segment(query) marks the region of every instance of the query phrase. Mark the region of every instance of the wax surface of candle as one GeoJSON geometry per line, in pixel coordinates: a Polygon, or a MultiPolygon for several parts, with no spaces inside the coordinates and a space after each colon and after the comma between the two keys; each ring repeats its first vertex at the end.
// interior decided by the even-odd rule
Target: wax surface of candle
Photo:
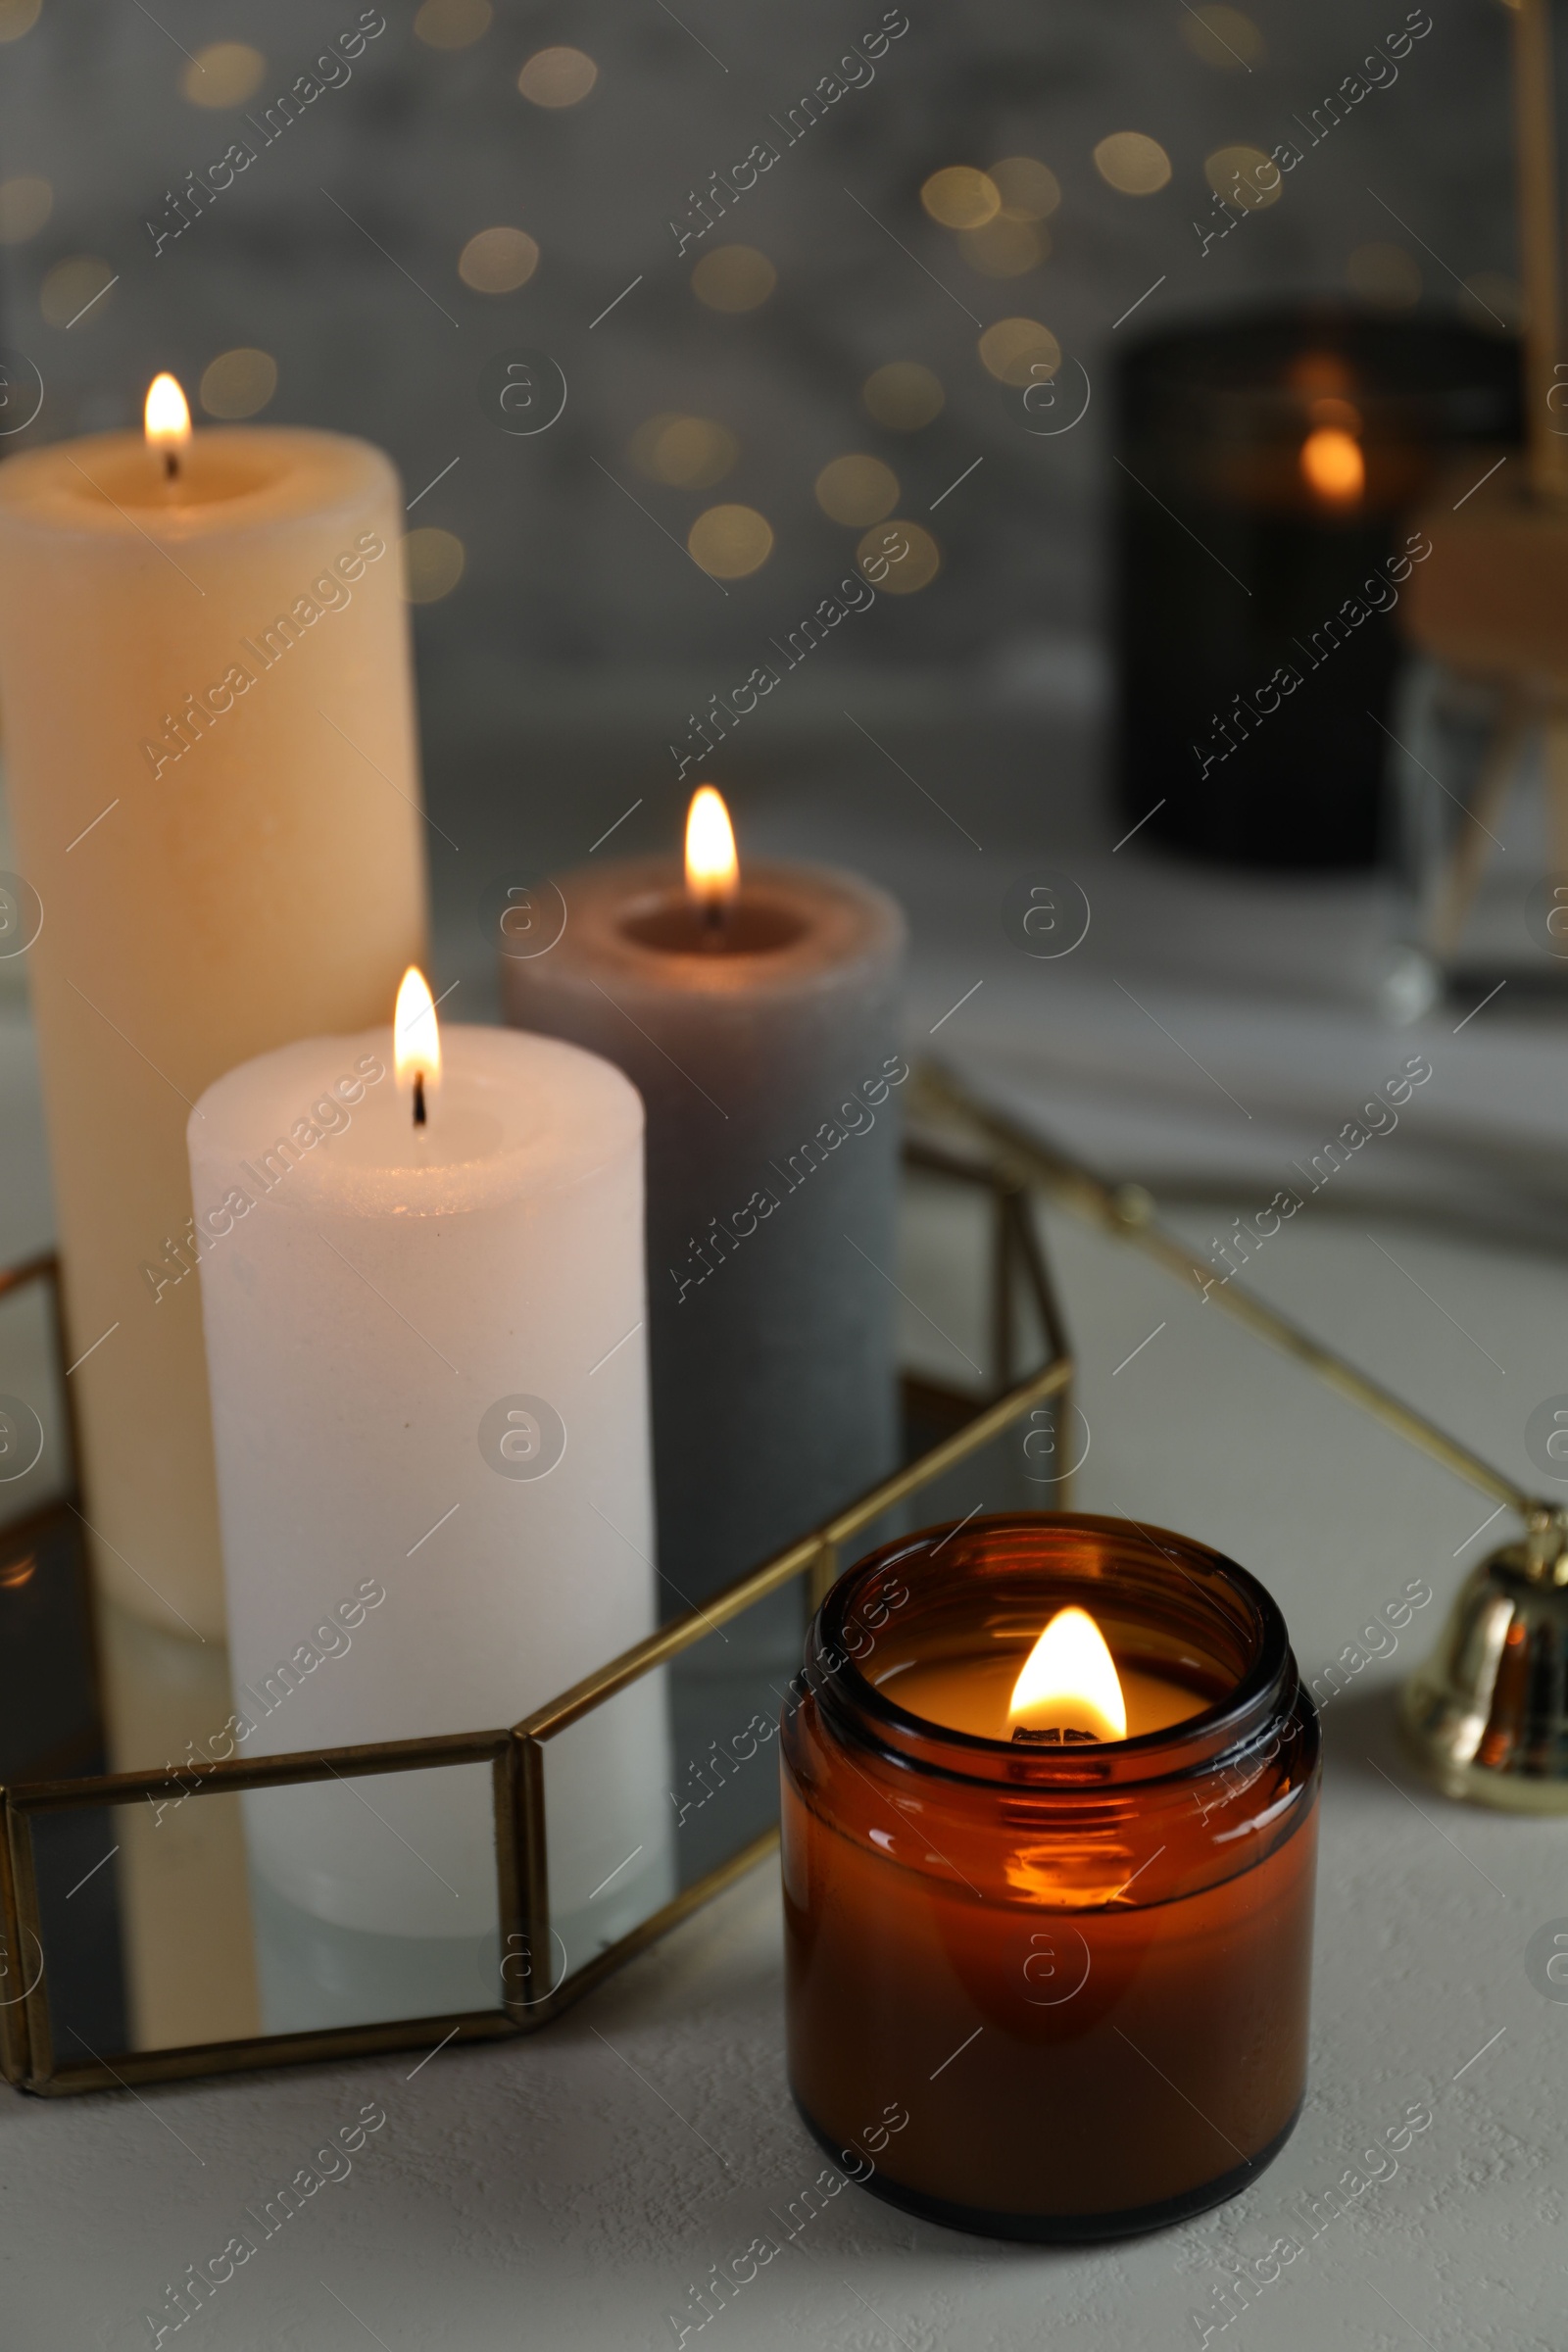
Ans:
{"type": "MultiPolygon", "coordinates": [[[[932,1722],[976,1736],[1010,1741],[1014,1727],[1007,1706],[1028,1651],[1008,1648],[960,1658],[910,1661],[875,1679],[884,1695],[898,1705],[932,1722]]],[[[1127,1737],[1136,1738],[1186,1720],[1208,1705],[1209,1699],[1166,1676],[1117,1661],[1117,1672],[1127,1709],[1127,1737]]]]}
{"type": "Polygon", "coordinates": [[[251,427],[196,433],[172,482],[138,431],[30,451],[0,466],[0,680],[17,865],[43,904],[43,926],[27,961],[39,1036],[73,1354],[91,1348],[72,1378],[100,1579],[117,1599],[170,1631],[221,1635],[223,1604],[184,1128],[191,1104],[221,1071],[292,1037],[384,1019],[402,968],[423,952],[423,853],[406,613],[397,573],[403,494],[388,460],[364,444],[329,434],[251,427]]]}
{"type": "MultiPolygon", "coordinates": [[[[244,1064],[211,1087],[189,1123],[194,1197],[214,1238],[202,1270],[237,1709],[255,1724],[246,1754],[487,1728],[513,1722],[649,1632],[655,1621],[642,1237],[641,1103],[618,1070],[569,1046],[497,1030],[449,1026],[441,1035],[441,1078],[420,1130],[393,1077],[390,1032],[304,1042],[244,1064]],[[277,1678],[367,1584],[378,1592],[346,1649],[277,1678]]],[[[350,1929],[448,1936],[481,1934],[495,1919],[495,1863],[488,1802],[436,1772],[377,1783],[369,1797],[396,1837],[331,1788],[262,1792],[247,1803],[258,1868],[296,1906],[350,1929]]],[[[657,1677],[564,1737],[546,1769],[553,1923],[576,1961],[646,1912],[667,1889],[668,1763],[657,1677]]]]}

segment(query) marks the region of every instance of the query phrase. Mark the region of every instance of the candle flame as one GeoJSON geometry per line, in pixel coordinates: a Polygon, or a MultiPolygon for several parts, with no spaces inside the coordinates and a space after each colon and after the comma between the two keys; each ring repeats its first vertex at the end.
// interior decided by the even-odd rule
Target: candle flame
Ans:
{"type": "Polygon", "coordinates": [[[1087,1734],[1100,1740],[1126,1738],[1126,1709],[1120,1683],[1109,1649],[1092,1616],[1074,1605],[1059,1610],[1042,1633],[1016,1681],[1008,1706],[1008,1724],[1028,1729],[1087,1734]]]}
{"type": "Polygon", "coordinates": [[[739,865],[732,826],[724,801],[714,788],[705,784],[697,790],[690,805],[685,839],[685,867],[687,886],[692,895],[710,906],[722,906],[734,897],[739,887],[739,865]]]}
{"type": "Polygon", "coordinates": [[[1352,506],[1360,500],[1365,486],[1365,461],[1359,443],[1351,432],[1339,426],[1321,426],[1310,432],[1300,448],[1300,470],[1310,490],[1328,506],[1352,506]]]}
{"type": "Polygon", "coordinates": [[[154,379],[146,396],[144,418],[146,440],[151,447],[168,452],[181,450],[191,436],[191,423],[188,406],[178,381],[171,373],[161,372],[154,379]]]}
{"type": "Polygon", "coordinates": [[[394,1066],[396,1082],[401,1091],[414,1092],[416,1080],[433,1091],[441,1076],[441,1049],[434,1004],[427,983],[417,966],[410,966],[400,984],[394,1017],[394,1066]]]}

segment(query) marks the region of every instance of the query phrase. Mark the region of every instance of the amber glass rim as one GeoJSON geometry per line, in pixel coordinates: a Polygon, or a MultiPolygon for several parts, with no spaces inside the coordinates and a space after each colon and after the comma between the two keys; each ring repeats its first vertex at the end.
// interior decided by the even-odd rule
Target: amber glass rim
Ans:
{"type": "Polygon", "coordinates": [[[1263,1584],[1227,1556],[1173,1532],[1110,1517],[1030,1512],[993,1515],[925,1530],[868,1554],[836,1582],[808,1632],[804,1680],[835,1731],[895,1760],[962,1780],[1082,1799],[1096,1790],[1204,1773],[1291,1720],[1301,1702],[1301,1688],[1283,1614],[1263,1584]],[[1004,1595],[1009,1579],[1051,1582],[1081,1601],[1096,1584],[1083,1567],[1091,1556],[1097,1568],[1116,1570],[1115,1593],[1123,1608],[1140,1594],[1169,1627],[1182,1622],[1195,1642],[1207,1633],[1210,1656],[1228,1646],[1235,1654],[1235,1681],[1223,1697],[1175,1725],[1098,1747],[1031,1748],[937,1724],[903,1707],[860,1669],[853,1634],[875,1622],[890,1579],[909,1589],[900,1611],[957,1607],[966,1589],[1004,1595]],[[1008,1558],[1023,1538],[1036,1559],[1008,1558]]]}

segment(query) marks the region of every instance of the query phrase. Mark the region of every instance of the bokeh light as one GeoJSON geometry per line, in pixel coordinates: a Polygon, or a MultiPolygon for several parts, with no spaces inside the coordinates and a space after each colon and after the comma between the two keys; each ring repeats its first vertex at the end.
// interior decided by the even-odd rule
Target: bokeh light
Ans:
{"type": "Polygon", "coordinates": [[[187,102],[212,111],[242,106],[259,89],[266,73],[266,59],[254,47],[240,42],[222,41],[203,47],[187,63],[180,74],[180,89],[187,102]]]}
{"type": "Polygon", "coordinates": [[[918,362],[895,361],[876,368],[861,387],[861,400],[871,417],[890,431],[915,431],[933,421],[945,406],[945,392],[940,380],[931,369],[918,362]]]}
{"type": "Polygon", "coordinates": [[[981,362],[995,378],[1011,386],[1026,386],[1033,382],[1050,381],[1061,365],[1061,348],[1055,335],[1040,321],[1024,318],[1008,318],[986,329],[977,342],[981,362]]]}
{"type": "Polygon", "coordinates": [[[1055,174],[1046,165],[1031,157],[1015,156],[992,165],[988,175],[999,191],[1003,216],[1012,220],[1039,221],[1054,214],[1061,202],[1061,188],[1055,174]]]}
{"type": "Polygon", "coordinates": [[[279,377],[276,363],[268,352],[254,347],[236,347],[218,356],[209,364],[200,380],[199,396],[206,413],[220,419],[239,420],[260,413],[273,398],[279,377]]]}
{"type": "Polygon", "coordinates": [[[1002,206],[1002,194],[989,174],[969,166],[951,166],[938,171],[927,178],[920,191],[922,205],[931,217],[945,226],[956,229],[972,229],[995,218],[1002,206]]]}
{"type": "MultiPolygon", "coordinates": [[[[1357,435],[1337,422],[1320,424],[1306,436],[1299,454],[1300,472],[1311,491],[1327,505],[1351,506],[1358,502],[1365,488],[1365,463],[1357,435]]],[[[1342,410],[1346,403],[1319,404],[1342,410]]]]}
{"type": "Polygon", "coordinates": [[[745,505],[719,505],[707,510],[694,520],[687,538],[688,551],[701,567],[719,579],[742,578],[760,568],[772,551],[775,536],[764,515],[745,505]]]}
{"type": "Polygon", "coordinates": [[[413,29],[416,37],[430,47],[443,50],[459,50],[476,43],[489,28],[494,15],[489,0],[423,0],[414,19],[413,29]]]}
{"type": "Polygon", "coordinates": [[[41,0],[0,0],[0,43],[17,40],[30,30],[37,21],[40,12],[41,0]]]}
{"type": "Polygon", "coordinates": [[[1265,41],[1254,22],[1240,11],[1225,5],[1206,5],[1189,9],[1183,16],[1180,29],[1190,49],[1204,62],[1223,70],[1247,70],[1262,62],[1265,55],[1265,41]]]}
{"type": "Polygon", "coordinates": [[[466,561],[464,542],[453,533],[437,527],[420,527],[405,535],[401,545],[405,598],[412,604],[430,604],[441,600],[454,590],[463,576],[466,561]]]}
{"type": "Polygon", "coordinates": [[[80,318],[83,323],[102,315],[114,297],[107,291],[117,275],[108,262],[97,256],[78,255],[64,259],[48,271],[41,284],[39,299],[41,313],[47,324],[64,329],[80,318]]]}
{"type": "Polygon", "coordinates": [[[981,274],[996,278],[1017,277],[1042,265],[1051,251],[1049,233],[1036,223],[1001,216],[960,237],[960,249],[966,262],[981,274]]]}
{"type": "Polygon", "coordinates": [[[1152,138],[1135,131],[1119,131],[1101,140],[1093,150],[1094,162],[1102,177],[1116,191],[1133,196],[1148,196],[1162,190],[1171,180],[1172,169],[1167,152],[1152,138]]]}
{"type": "Polygon", "coordinates": [[[629,449],[633,464],[647,478],[673,487],[706,489],[725,477],[740,456],[740,444],[730,429],[710,418],[677,413],[660,413],[644,421],[631,436],[629,449]]]}
{"type": "Polygon", "coordinates": [[[472,290],[487,294],[503,294],[516,290],[533,276],[541,255],[536,241],[522,229],[511,226],[495,226],[476,233],[463,248],[458,265],[459,275],[472,290]]]}
{"type": "Polygon", "coordinates": [[[732,244],[719,247],[696,263],[691,279],[693,291],[706,306],[716,311],[733,314],[748,312],[765,302],[777,283],[777,270],[765,255],[751,246],[732,244]]]}
{"type": "Polygon", "coordinates": [[[1211,190],[1236,211],[1246,213],[1268,208],[1280,198],[1284,187],[1283,172],[1265,152],[1251,145],[1236,144],[1217,149],[1204,160],[1204,175],[1211,190]]]}
{"type": "Polygon", "coordinates": [[[538,107],[556,110],[576,106],[590,94],[597,80],[599,69],[594,61],[582,51],[566,45],[543,49],[528,59],[518,74],[517,86],[522,95],[538,107]]]}
{"type": "Polygon", "coordinates": [[[833,520],[847,525],[865,526],[890,514],[900,496],[899,480],[891,468],[874,457],[855,453],[835,459],[822,468],[815,481],[815,496],[820,509],[833,520]]]}
{"type": "Polygon", "coordinates": [[[1342,402],[1354,386],[1353,373],[1344,357],[1330,350],[1310,348],[1293,358],[1286,370],[1286,379],[1292,390],[1310,398],[1316,410],[1326,401],[1342,402]]]}
{"type": "Polygon", "coordinates": [[[37,175],[21,175],[0,181],[0,244],[12,245],[26,242],[47,223],[53,209],[53,190],[49,180],[37,175]]]}
{"type": "Polygon", "coordinates": [[[923,526],[903,517],[878,523],[863,536],[857,550],[857,564],[880,592],[897,595],[915,593],[927,586],[941,568],[941,553],[937,541],[923,526]]]}

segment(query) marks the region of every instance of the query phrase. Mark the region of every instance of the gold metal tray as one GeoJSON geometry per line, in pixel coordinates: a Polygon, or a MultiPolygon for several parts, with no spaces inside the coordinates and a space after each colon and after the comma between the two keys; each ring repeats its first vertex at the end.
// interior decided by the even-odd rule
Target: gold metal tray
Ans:
{"type": "MultiPolygon", "coordinates": [[[[986,1288],[990,1369],[972,1389],[919,1372],[905,1375],[906,1464],[845,1510],[514,1725],[443,1737],[151,1770],[103,1770],[114,1697],[87,1580],[54,1259],[42,1256],[0,1277],[0,1309],[33,1317],[32,1362],[46,1354],[59,1468],[49,1503],[0,1531],[0,2070],[24,2090],[54,2094],[534,2032],[766,1855],[776,1839],[776,1789],[758,1776],[748,1799],[761,1826],[719,1808],[706,1834],[705,1865],[648,1915],[557,1976],[546,1821],[546,1776],[552,1745],[660,1669],[677,1677],[701,1646],[788,1589],[814,1609],[853,1544],[894,1532],[892,1515],[1032,1415],[1044,1449],[1069,1407],[1072,1362],[1028,1194],[1030,1175],[973,1140],[905,1147],[906,1203],[936,1188],[970,1203],[979,1243],[966,1275],[986,1288]],[[126,1944],[136,1924],[167,1906],[175,1825],[185,1880],[178,1918],[196,1924],[165,1963],[187,1984],[141,2010],[188,2029],[216,1973],[247,1967],[242,1800],[251,1791],[477,1767],[488,1772],[499,1923],[489,1962],[495,1997],[474,2004],[183,2041],[131,2031],[126,1944]],[[239,1920],[227,1958],[202,1958],[201,1932],[239,1920]]],[[[1068,1502],[1067,1478],[1054,1475],[1031,1498],[1068,1502]]],[[[734,1684],[695,1680],[686,1690],[722,1690],[733,1708],[734,1684]]],[[[354,2002],[334,1980],[330,1997],[354,2002]]]]}

